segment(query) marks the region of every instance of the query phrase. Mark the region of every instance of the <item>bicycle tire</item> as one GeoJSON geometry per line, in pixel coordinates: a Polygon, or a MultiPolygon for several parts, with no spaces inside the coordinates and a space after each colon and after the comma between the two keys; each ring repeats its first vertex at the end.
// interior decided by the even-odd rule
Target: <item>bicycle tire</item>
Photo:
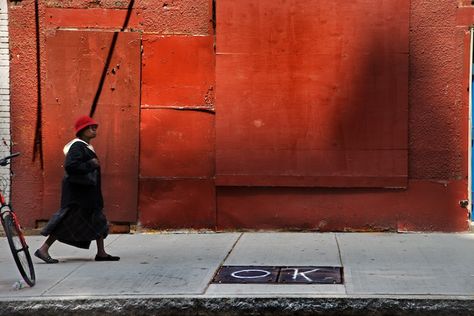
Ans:
{"type": "Polygon", "coordinates": [[[26,283],[31,287],[35,285],[36,280],[34,268],[30,253],[22,232],[20,227],[14,215],[10,212],[6,212],[2,214],[3,218],[3,221],[5,233],[15,262],[20,273],[26,283]]]}

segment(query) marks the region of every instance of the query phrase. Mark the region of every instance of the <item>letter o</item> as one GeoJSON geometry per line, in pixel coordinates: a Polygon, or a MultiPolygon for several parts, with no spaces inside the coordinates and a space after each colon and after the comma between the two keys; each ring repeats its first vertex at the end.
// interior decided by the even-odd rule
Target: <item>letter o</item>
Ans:
{"type": "Polygon", "coordinates": [[[247,270],[242,270],[236,271],[231,274],[232,277],[242,279],[251,279],[262,278],[266,277],[271,274],[269,271],[257,269],[245,269],[247,270]],[[261,275],[249,276],[239,276],[238,274],[244,273],[248,273],[251,272],[259,272],[263,273],[261,275]]]}

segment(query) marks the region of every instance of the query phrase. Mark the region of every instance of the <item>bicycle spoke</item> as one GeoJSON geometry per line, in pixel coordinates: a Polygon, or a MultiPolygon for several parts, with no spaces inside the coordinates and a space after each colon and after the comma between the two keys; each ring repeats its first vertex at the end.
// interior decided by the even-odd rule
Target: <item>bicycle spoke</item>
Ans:
{"type": "Polygon", "coordinates": [[[23,248],[15,249],[16,254],[17,253],[24,252],[29,249],[27,248],[29,247],[27,247],[23,248]]]}

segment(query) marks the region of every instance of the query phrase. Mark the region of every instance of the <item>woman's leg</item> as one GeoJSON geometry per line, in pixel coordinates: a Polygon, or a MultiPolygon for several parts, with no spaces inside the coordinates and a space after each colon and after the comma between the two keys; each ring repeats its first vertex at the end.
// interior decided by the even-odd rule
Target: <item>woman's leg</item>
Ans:
{"type": "Polygon", "coordinates": [[[41,259],[47,263],[57,263],[60,262],[56,259],[51,258],[49,254],[49,249],[52,244],[57,240],[55,236],[51,235],[49,235],[45,242],[42,245],[34,254],[35,254],[35,256],[41,259]]]}
{"type": "Polygon", "coordinates": [[[116,261],[120,260],[120,257],[114,256],[109,255],[105,250],[104,243],[104,239],[105,238],[101,237],[96,240],[97,246],[97,254],[95,258],[96,261],[116,261]]]}
{"type": "Polygon", "coordinates": [[[100,238],[96,240],[97,246],[97,256],[100,257],[106,257],[108,255],[105,251],[104,243],[104,239],[105,238],[101,237],[100,238]]]}
{"type": "Polygon", "coordinates": [[[39,249],[41,253],[48,255],[48,253],[50,246],[58,239],[52,235],[50,235],[39,249]]]}

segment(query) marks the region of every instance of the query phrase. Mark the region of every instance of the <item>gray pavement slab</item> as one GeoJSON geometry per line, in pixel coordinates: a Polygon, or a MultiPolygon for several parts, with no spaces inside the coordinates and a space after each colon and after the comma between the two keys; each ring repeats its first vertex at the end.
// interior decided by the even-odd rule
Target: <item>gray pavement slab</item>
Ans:
{"type": "Polygon", "coordinates": [[[282,266],[341,266],[340,256],[336,239],[334,234],[328,233],[288,233],[244,233],[228,257],[225,261],[225,265],[251,265],[282,266]]]}
{"type": "MultiPolygon", "coordinates": [[[[121,256],[120,262],[94,262],[96,248],[93,244],[90,250],[79,249],[56,242],[50,249],[51,255],[61,261],[57,264],[46,264],[34,257],[37,283],[33,288],[26,287],[16,292],[11,285],[20,278],[8,249],[4,247],[7,242],[5,238],[0,239],[0,249],[3,249],[0,259],[4,265],[5,277],[0,280],[0,299],[10,299],[16,297],[79,297],[121,295],[203,294],[210,280],[238,238],[240,234],[139,234],[135,235],[111,235],[106,240],[106,248],[109,253],[121,256]]],[[[26,237],[32,253],[44,241],[44,237],[26,237]]]]}
{"type": "Polygon", "coordinates": [[[393,234],[357,233],[355,234],[337,234],[343,264],[345,271],[346,288],[349,295],[454,295],[469,296],[474,294],[474,272],[473,268],[474,258],[474,235],[470,234],[393,234]]]}
{"type": "Polygon", "coordinates": [[[67,278],[48,290],[45,294],[58,296],[71,295],[92,296],[105,295],[191,295],[203,294],[214,274],[238,238],[238,234],[162,234],[160,235],[121,235],[108,249],[111,253],[121,256],[121,260],[117,262],[92,262],[86,265],[82,265],[71,273],[67,278]]]}
{"type": "Polygon", "coordinates": [[[169,235],[122,235],[109,248],[111,252],[123,258],[118,262],[95,262],[82,266],[69,275],[67,279],[57,285],[45,294],[51,295],[120,295],[129,294],[134,295],[141,294],[148,295],[203,294],[210,280],[237,239],[238,234],[199,234],[195,235],[183,234],[171,234],[169,235]]]}
{"type": "MultiPolygon", "coordinates": [[[[35,271],[37,282],[33,289],[27,286],[19,291],[15,291],[12,285],[16,282],[22,279],[17,269],[10,252],[6,238],[0,238],[0,256],[2,265],[0,281],[0,299],[4,298],[23,297],[35,297],[42,296],[49,290],[65,279],[74,271],[83,265],[92,263],[94,257],[95,249],[93,245],[94,250],[85,250],[72,247],[59,243],[55,243],[51,249],[50,254],[54,257],[60,254],[60,263],[52,265],[45,264],[40,260],[33,256],[34,251],[40,246],[45,239],[43,236],[27,236],[26,238],[35,267],[35,271]]],[[[120,236],[113,235],[106,239],[106,245],[112,242],[120,236]]]]}

